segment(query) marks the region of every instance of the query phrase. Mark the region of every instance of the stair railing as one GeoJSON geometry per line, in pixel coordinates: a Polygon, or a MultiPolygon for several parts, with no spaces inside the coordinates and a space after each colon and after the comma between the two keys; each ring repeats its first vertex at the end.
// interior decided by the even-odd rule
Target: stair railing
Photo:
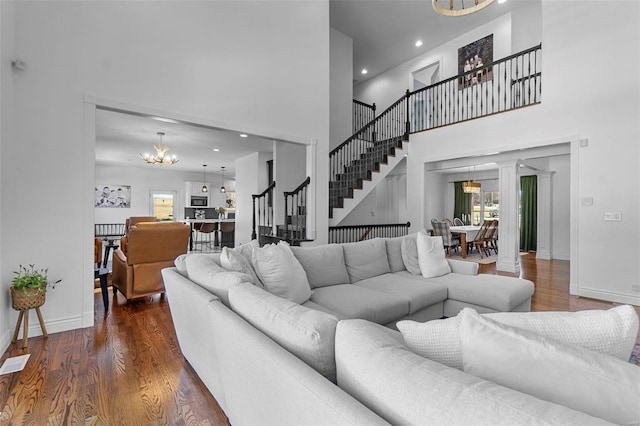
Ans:
{"type": "Polygon", "coordinates": [[[253,209],[252,232],[251,237],[252,241],[260,236],[259,243],[261,246],[265,243],[264,236],[273,234],[273,228],[274,224],[273,215],[273,190],[277,184],[274,180],[261,194],[252,194],[253,209]]]}
{"type": "Polygon", "coordinates": [[[408,118],[408,105],[406,101],[409,91],[407,91],[407,94],[398,100],[370,122],[364,126],[353,135],[330,152],[330,180],[335,181],[338,175],[353,161],[357,159],[366,152],[368,148],[373,148],[377,142],[399,137],[403,137],[408,140],[410,125],[408,118]]]}
{"type": "Polygon", "coordinates": [[[289,192],[284,191],[284,233],[283,238],[287,241],[291,242],[294,240],[299,241],[306,240],[306,223],[308,200],[308,187],[310,183],[310,177],[307,177],[297,188],[289,192]]]}
{"type": "Polygon", "coordinates": [[[366,239],[379,238],[390,238],[403,236],[408,234],[408,230],[410,226],[410,222],[394,224],[359,225],[337,226],[329,227],[329,243],[344,243],[362,241],[366,239]]]}
{"type": "Polygon", "coordinates": [[[398,138],[408,142],[410,133],[427,130],[541,103],[542,76],[541,67],[541,44],[483,66],[418,90],[411,92],[407,90],[405,94],[382,113],[360,129],[352,136],[330,152],[330,195],[329,199],[330,217],[334,207],[342,207],[342,199],[351,196],[359,177],[348,176],[347,169],[357,168],[357,176],[363,175],[365,167],[369,174],[377,166],[376,161],[367,162],[361,161],[372,148],[380,152],[397,145],[393,139],[398,138]]]}
{"type": "Polygon", "coordinates": [[[353,99],[352,108],[352,132],[355,133],[360,129],[370,122],[375,118],[376,104],[374,103],[370,105],[360,101],[353,99]]]}

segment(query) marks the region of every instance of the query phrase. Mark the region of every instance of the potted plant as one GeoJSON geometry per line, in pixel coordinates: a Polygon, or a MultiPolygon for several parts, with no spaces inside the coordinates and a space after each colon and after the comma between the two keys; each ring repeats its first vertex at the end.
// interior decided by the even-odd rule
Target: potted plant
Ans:
{"type": "Polygon", "coordinates": [[[220,219],[224,219],[224,217],[225,209],[223,207],[219,207],[215,209],[218,214],[220,219]]]}
{"type": "Polygon", "coordinates": [[[19,310],[29,309],[38,307],[44,305],[46,291],[48,287],[54,288],[62,280],[50,281],[47,276],[48,268],[36,269],[34,264],[30,264],[28,268],[20,265],[19,270],[13,272],[15,276],[12,281],[10,289],[12,300],[12,305],[14,309],[19,310]]]}

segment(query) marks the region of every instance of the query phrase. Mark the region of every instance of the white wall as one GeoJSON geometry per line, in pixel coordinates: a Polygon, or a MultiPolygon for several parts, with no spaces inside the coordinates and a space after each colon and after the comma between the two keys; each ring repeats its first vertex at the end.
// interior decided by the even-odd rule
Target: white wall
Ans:
{"type": "MultiPolygon", "coordinates": [[[[640,304],[640,292],[632,291],[631,286],[640,283],[640,269],[633,243],[640,237],[640,209],[638,193],[628,192],[633,186],[624,182],[639,182],[640,140],[640,83],[635,76],[640,75],[639,56],[628,52],[638,52],[640,45],[640,31],[637,24],[640,13],[640,2],[582,2],[580,8],[575,8],[573,2],[546,1],[542,2],[543,58],[543,101],[540,105],[413,135],[409,147],[408,192],[416,191],[424,179],[423,164],[430,161],[478,155],[488,152],[510,150],[572,141],[571,166],[571,291],[576,294],[610,300],[640,304]],[[621,212],[622,222],[604,222],[603,217],[606,211],[621,212]],[[583,59],[590,56],[598,51],[598,61],[587,67],[582,66],[583,59]],[[602,78],[613,69],[633,78],[602,78]],[[593,206],[582,206],[579,201],[584,196],[593,197],[593,206]],[[587,139],[588,147],[578,147],[577,138],[587,139]],[[469,144],[468,134],[474,134],[474,144],[469,144]],[[435,141],[446,140],[446,144],[435,141]]],[[[409,210],[412,224],[422,220],[429,202],[409,198],[409,210]]]]}
{"type": "MultiPolygon", "coordinates": [[[[375,102],[380,112],[395,102],[409,89],[413,90],[411,73],[437,62],[441,62],[440,75],[442,80],[458,74],[458,48],[478,40],[490,34],[494,35],[494,60],[500,59],[513,53],[511,41],[511,14],[506,14],[468,33],[411,60],[389,70],[377,77],[358,84],[354,87],[354,97],[359,100],[370,104],[375,102]]],[[[539,39],[535,42],[531,42],[530,47],[539,43],[539,39]]]]}
{"type": "MultiPolygon", "coordinates": [[[[118,167],[110,165],[97,164],[95,168],[95,183],[100,184],[127,185],[131,186],[131,208],[94,208],[95,223],[124,223],[125,219],[131,216],[146,216],[151,213],[149,199],[150,190],[170,190],[177,191],[177,211],[176,220],[184,219],[184,208],[186,204],[186,182],[202,182],[202,174],[195,172],[174,171],[169,168],[149,167],[118,167]]],[[[225,196],[218,191],[222,176],[216,173],[212,174],[206,173],[207,180],[210,184],[213,201],[209,207],[218,207],[223,205],[225,196]]],[[[225,179],[225,187],[230,191],[235,191],[235,180],[225,179]]]]}
{"type": "Polygon", "coordinates": [[[352,135],[352,124],[353,76],[353,40],[349,37],[331,27],[330,34],[330,78],[331,82],[330,91],[330,149],[333,149],[352,135]]]}
{"type": "Polygon", "coordinates": [[[306,170],[306,146],[280,142],[275,141],[273,146],[274,164],[274,178],[276,185],[274,192],[274,221],[276,225],[284,225],[284,192],[290,192],[297,188],[306,178],[308,174],[306,170]]]}
{"type": "MultiPolygon", "coordinates": [[[[13,76],[10,62],[15,53],[13,48],[14,40],[14,8],[12,3],[2,2],[0,6],[0,133],[0,159],[6,158],[6,151],[5,147],[8,141],[12,139],[13,131],[13,114],[12,110],[13,100],[13,76]]],[[[10,337],[6,331],[10,325],[9,292],[4,289],[0,293],[0,348],[0,352],[4,352],[9,343],[10,337]]],[[[4,193],[11,189],[4,183],[7,182],[1,160],[0,163],[0,224],[6,207],[4,200],[4,193]]],[[[0,276],[4,277],[3,283],[9,282],[7,276],[10,271],[15,270],[15,265],[8,265],[3,259],[4,245],[0,243],[0,276]]],[[[0,241],[5,240],[5,235],[0,225],[0,241]]]]}
{"type": "Polygon", "coordinates": [[[253,202],[252,195],[261,193],[269,186],[267,161],[273,160],[273,154],[269,152],[256,152],[236,160],[236,218],[235,241],[236,245],[244,244],[251,240],[253,222],[253,202]]]}
{"type": "MultiPolygon", "coordinates": [[[[329,22],[328,1],[300,2],[224,1],[204,2],[33,2],[15,2],[15,50],[28,64],[27,72],[13,73],[14,102],[11,140],[3,140],[1,167],[3,183],[10,179],[13,186],[2,191],[2,281],[7,282],[12,268],[21,263],[36,263],[64,281],[49,297],[42,312],[50,332],[93,325],[92,255],[95,113],[82,101],[85,94],[159,112],[166,117],[187,118],[196,123],[221,123],[227,128],[299,142],[317,141],[317,180],[327,181],[329,134],[329,22]],[[47,206],[44,218],[42,209],[33,208],[33,192],[44,185],[55,190],[37,192],[39,205],[47,206]],[[46,229],[30,227],[30,223],[49,223],[46,229]],[[61,201],[60,189],[68,196],[61,201]]],[[[317,215],[318,242],[327,241],[327,213],[317,215]]],[[[326,206],[328,189],[318,186],[318,207],[326,206]]],[[[12,28],[1,26],[3,39],[12,28]]],[[[0,310],[10,310],[6,299],[0,310]]],[[[3,110],[3,125],[9,115],[3,110]]],[[[4,13],[7,2],[0,2],[4,13]]]]}

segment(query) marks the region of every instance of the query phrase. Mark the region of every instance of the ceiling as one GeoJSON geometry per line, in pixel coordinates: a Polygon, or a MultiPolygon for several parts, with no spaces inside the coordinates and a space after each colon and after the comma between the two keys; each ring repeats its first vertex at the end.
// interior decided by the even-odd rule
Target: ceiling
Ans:
{"type": "Polygon", "coordinates": [[[147,167],[169,167],[173,170],[203,172],[203,164],[207,165],[207,172],[220,172],[223,165],[228,177],[235,177],[235,160],[258,151],[273,152],[273,140],[250,135],[245,138],[236,132],[174,121],[162,121],[157,117],[144,116],[99,109],[96,112],[96,163],[108,165],[147,167]],[[140,158],[140,154],[155,154],[154,145],[160,144],[159,132],[164,132],[162,143],[170,148],[166,155],[176,155],[180,161],[170,166],[147,164],[140,158]],[[220,150],[215,153],[214,148],[220,150]]]}
{"type": "MultiPolygon", "coordinates": [[[[372,78],[393,67],[430,50],[517,7],[524,2],[533,0],[509,0],[503,4],[495,3],[480,11],[467,16],[452,18],[439,15],[433,9],[429,0],[330,0],[330,25],[353,39],[354,80],[360,82],[372,78]],[[424,44],[417,49],[413,43],[420,38],[424,44]],[[359,72],[364,66],[370,71],[365,77],[359,72]]],[[[180,122],[159,121],[157,118],[99,109],[96,114],[96,164],[127,165],[142,167],[169,167],[173,170],[188,171],[202,171],[205,163],[209,172],[219,171],[225,165],[229,177],[235,176],[235,160],[257,151],[272,152],[273,141],[251,135],[242,139],[238,133],[180,122]],[[157,132],[164,132],[163,143],[170,148],[169,154],[176,154],[180,161],[172,166],[149,165],[140,160],[140,154],[153,153],[153,145],[161,142],[157,132]],[[212,148],[218,148],[220,152],[214,152],[212,148]]]]}
{"type": "Polygon", "coordinates": [[[424,53],[498,17],[512,11],[528,2],[540,0],[509,0],[502,4],[495,2],[488,7],[469,15],[457,17],[448,17],[436,13],[430,0],[330,0],[330,23],[333,28],[353,38],[353,79],[358,82],[366,81],[396,66],[424,53]],[[414,44],[418,39],[423,41],[422,46],[416,48],[414,44]],[[361,72],[362,68],[366,68],[368,72],[365,77],[361,72]]]}

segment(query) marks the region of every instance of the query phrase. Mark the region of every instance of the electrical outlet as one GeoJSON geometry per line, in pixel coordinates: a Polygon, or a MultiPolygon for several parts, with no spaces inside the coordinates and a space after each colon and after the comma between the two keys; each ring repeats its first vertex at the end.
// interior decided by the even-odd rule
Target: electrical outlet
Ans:
{"type": "Polygon", "coordinates": [[[621,221],[621,212],[605,212],[604,215],[604,221],[621,221]]]}
{"type": "Polygon", "coordinates": [[[640,292],[640,284],[638,285],[632,285],[631,287],[632,291],[636,292],[640,292]]]}

